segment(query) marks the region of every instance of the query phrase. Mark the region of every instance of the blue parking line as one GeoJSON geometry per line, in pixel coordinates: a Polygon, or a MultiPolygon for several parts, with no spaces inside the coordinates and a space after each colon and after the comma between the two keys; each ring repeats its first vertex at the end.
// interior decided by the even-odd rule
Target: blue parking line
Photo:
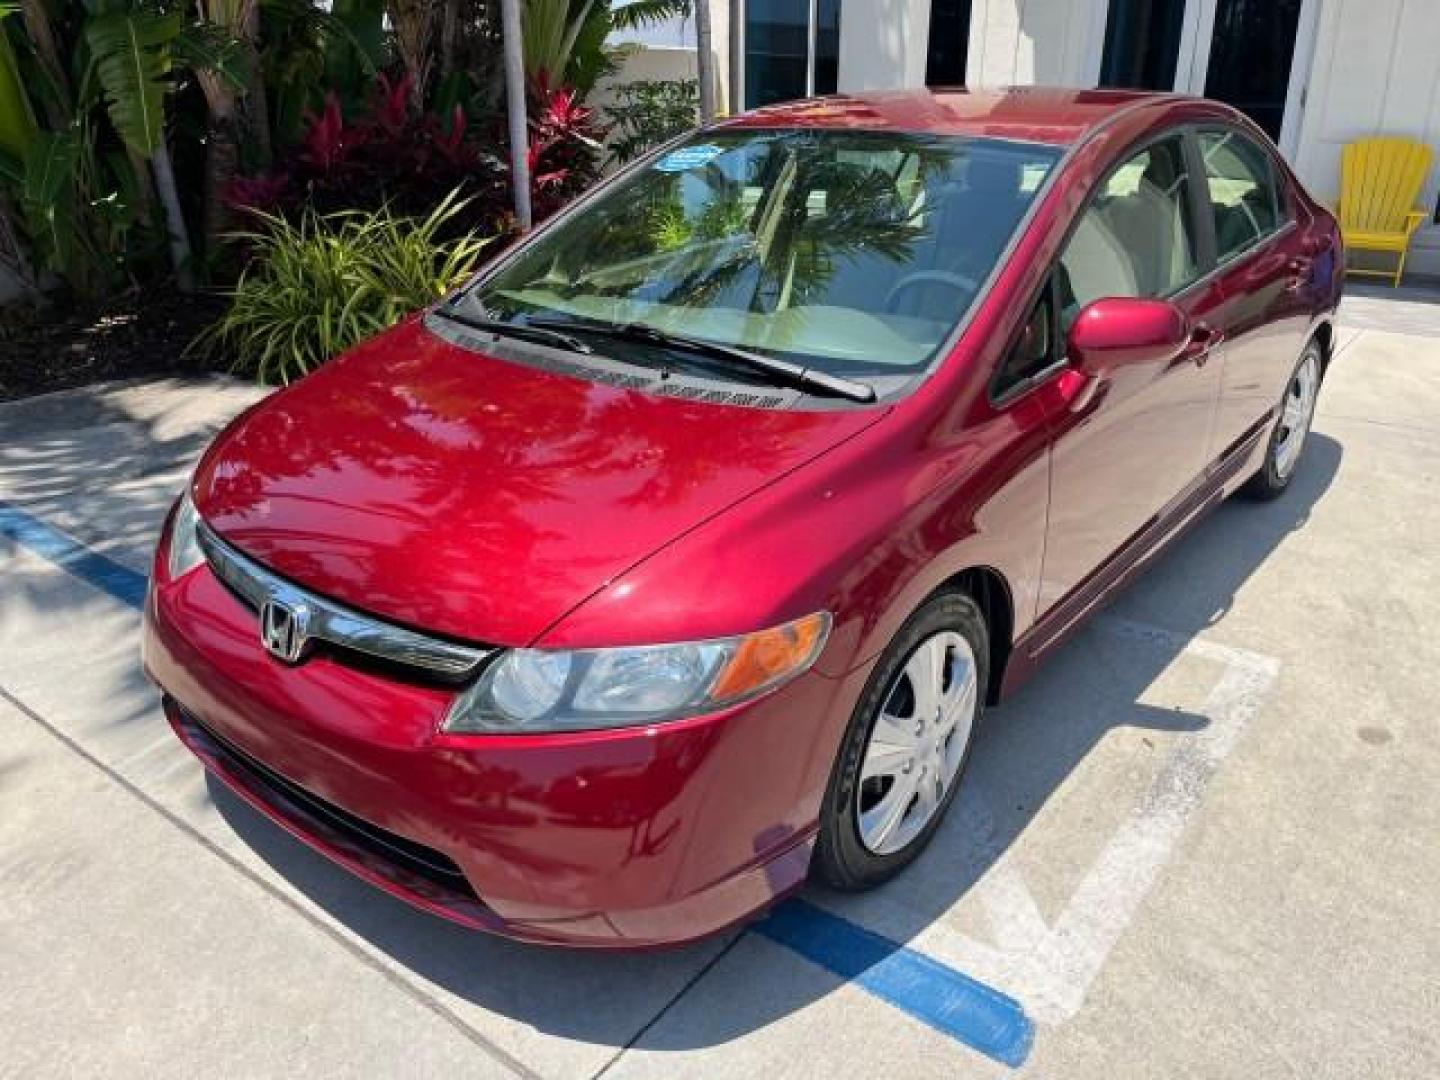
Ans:
{"type": "MultiPolygon", "coordinates": [[[[753,926],[755,932],[790,949],[812,963],[860,987],[929,1026],[1002,1063],[1017,1067],[1025,1060],[1033,1043],[1034,1026],[1018,1001],[934,959],[800,899],[790,899],[753,926]]],[[[138,609],[144,605],[147,576],[124,566],[12,504],[0,501],[0,533],[110,596],[138,609]]]]}
{"type": "Polygon", "coordinates": [[[781,905],[753,927],[758,933],[795,951],[808,960],[838,976],[851,981],[931,1027],[1003,1063],[1016,1067],[1025,1060],[1033,1043],[1034,1026],[1017,1000],[921,953],[802,900],[795,898],[781,905]]]}
{"type": "Polygon", "coordinates": [[[106,556],[92,550],[79,541],[9,503],[0,501],[0,534],[36,553],[96,588],[135,608],[143,606],[147,585],[147,576],[122,565],[106,556]]]}

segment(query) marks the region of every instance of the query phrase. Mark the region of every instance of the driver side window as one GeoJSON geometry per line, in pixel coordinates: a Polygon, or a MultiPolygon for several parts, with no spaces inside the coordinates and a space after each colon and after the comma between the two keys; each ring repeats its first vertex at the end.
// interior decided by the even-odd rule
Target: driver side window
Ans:
{"type": "Polygon", "coordinates": [[[1062,331],[1067,331],[1081,310],[1093,301],[1108,297],[1165,297],[1177,292],[1197,277],[1199,264],[1190,207],[1190,182],[1180,137],[1171,137],[1151,144],[1113,170],[1075,227],[1057,268],[1062,331]]]}

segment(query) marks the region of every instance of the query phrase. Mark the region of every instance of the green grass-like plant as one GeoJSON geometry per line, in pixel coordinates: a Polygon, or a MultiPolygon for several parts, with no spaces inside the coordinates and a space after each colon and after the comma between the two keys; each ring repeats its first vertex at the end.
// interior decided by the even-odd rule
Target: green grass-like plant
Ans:
{"type": "Polygon", "coordinates": [[[469,232],[454,239],[442,239],[445,226],[465,204],[452,192],[422,221],[396,216],[387,207],[375,212],[345,211],[322,216],[308,211],[296,222],[260,213],[261,228],[237,235],[249,248],[253,260],[229,294],[232,304],[221,319],[192,342],[191,350],[231,359],[233,369],[251,371],[263,383],[288,383],[315,369],[327,360],[399,321],[403,316],[433,302],[471,274],[488,239],[469,232]]]}

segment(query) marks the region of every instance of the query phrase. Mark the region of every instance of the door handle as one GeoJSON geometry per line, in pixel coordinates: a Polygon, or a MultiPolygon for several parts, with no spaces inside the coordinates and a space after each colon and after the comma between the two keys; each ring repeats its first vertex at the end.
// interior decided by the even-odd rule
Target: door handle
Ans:
{"type": "Polygon", "coordinates": [[[1303,287],[1309,282],[1312,260],[1307,257],[1296,257],[1289,260],[1286,265],[1286,271],[1290,276],[1286,285],[1287,290],[1295,291],[1303,287]]]}
{"type": "Polygon", "coordinates": [[[1181,357],[1194,363],[1199,367],[1203,367],[1209,357],[1210,351],[1224,339],[1224,331],[1202,322],[1196,324],[1192,330],[1189,341],[1182,352],[1181,357]]]}

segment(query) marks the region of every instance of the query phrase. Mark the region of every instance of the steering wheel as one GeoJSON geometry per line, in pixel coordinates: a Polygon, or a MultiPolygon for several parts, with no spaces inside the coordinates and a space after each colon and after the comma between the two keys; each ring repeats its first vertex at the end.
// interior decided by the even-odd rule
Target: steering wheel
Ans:
{"type": "Polygon", "coordinates": [[[887,294],[884,304],[885,311],[895,312],[897,298],[909,289],[925,284],[940,284],[949,286],[959,292],[966,292],[973,295],[978,289],[978,282],[971,278],[952,272],[936,270],[924,270],[910,273],[899,280],[887,294]]]}

